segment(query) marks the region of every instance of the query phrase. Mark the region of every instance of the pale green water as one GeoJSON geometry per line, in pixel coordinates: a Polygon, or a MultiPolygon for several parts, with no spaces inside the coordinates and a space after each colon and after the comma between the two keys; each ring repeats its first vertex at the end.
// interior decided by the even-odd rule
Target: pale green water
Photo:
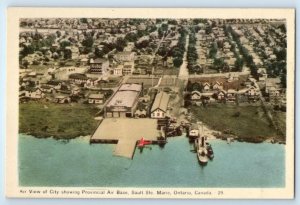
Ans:
{"type": "Polygon", "coordinates": [[[195,153],[191,152],[192,146],[185,137],[169,138],[165,148],[161,149],[158,145],[153,145],[151,149],[144,149],[142,154],[137,149],[133,160],[111,156],[115,145],[107,144],[96,144],[90,145],[87,140],[79,139],[72,140],[67,143],[51,139],[38,139],[30,136],[20,135],[19,140],[19,177],[21,186],[108,186],[121,187],[283,187],[285,184],[284,178],[285,170],[285,145],[264,143],[260,144],[256,144],[235,142],[229,145],[226,142],[218,140],[211,141],[215,154],[215,158],[204,167],[199,166],[195,153]]]}

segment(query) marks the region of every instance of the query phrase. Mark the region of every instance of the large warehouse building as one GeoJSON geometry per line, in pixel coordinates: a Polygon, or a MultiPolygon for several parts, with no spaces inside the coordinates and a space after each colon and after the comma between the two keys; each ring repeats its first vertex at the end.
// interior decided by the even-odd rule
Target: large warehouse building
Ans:
{"type": "Polygon", "coordinates": [[[104,109],[105,117],[132,117],[134,114],[136,110],[139,96],[142,90],[142,85],[138,84],[122,84],[119,88],[110,99],[104,109]]]}

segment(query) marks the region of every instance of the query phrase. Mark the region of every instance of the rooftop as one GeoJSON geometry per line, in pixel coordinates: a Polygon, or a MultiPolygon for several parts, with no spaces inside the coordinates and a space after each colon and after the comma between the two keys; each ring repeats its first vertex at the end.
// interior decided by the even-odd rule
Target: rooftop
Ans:
{"type": "Polygon", "coordinates": [[[169,94],[168,94],[164,92],[161,92],[157,94],[154,101],[153,106],[152,104],[151,112],[156,111],[154,110],[159,109],[165,112],[167,111],[167,108],[169,100],[169,94]]]}
{"type": "Polygon", "coordinates": [[[119,106],[132,107],[134,104],[139,94],[139,92],[129,90],[125,91],[127,90],[122,91],[124,90],[120,90],[115,93],[115,94],[108,103],[107,105],[108,107],[113,106],[119,106]]]}
{"type": "Polygon", "coordinates": [[[142,90],[142,86],[139,84],[122,84],[119,89],[119,91],[136,91],[138,92],[142,90]]]}

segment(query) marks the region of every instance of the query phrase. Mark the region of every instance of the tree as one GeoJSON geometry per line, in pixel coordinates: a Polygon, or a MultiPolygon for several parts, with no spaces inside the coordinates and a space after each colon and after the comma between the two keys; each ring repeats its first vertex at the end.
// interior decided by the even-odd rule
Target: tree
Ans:
{"type": "Polygon", "coordinates": [[[87,20],[87,18],[81,18],[80,21],[82,23],[86,23],[84,24],[88,23],[87,20]]]}
{"type": "Polygon", "coordinates": [[[64,49],[69,46],[71,45],[69,41],[65,40],[64,40],[60,42],[60,46],[63,50],[64,49]]]}
{"type": "Polygon", "coordinates": [[[59,39],[61,36],[61,31],[57,30],[59,31],[56,31],[56,34],[59,39]]]}
{"type": "Polygon", "coordinates": [[[105,54],[103,51],[103,49],[99,49],[97,46],[95,49],[95,57],[98,58],[102,58],[105,54]]]}
{"type": "Polygon", "coordinates": [[[31,44],[29,45],[24,47],[22,51],[21,50],[21,55],[25,57],[26,56],[29,54],[35,53],[34,52],[34,48],[31,44]]]}
{"type": "Polygon", "coordinates": [[[116,44],[116,49],[119,51],[123,51],[124,48],[127,44],[126,40],[123,38],[119,37],[118,39],[117,37],[116,44]]]}
{"type": "Polygon", "coordinates": [[[22,64],[26,70],[28,68],[29,64],[28,60],[24,60],[22,64]]]}
{"type": "Polygon", "coordinates": [[[94,41],[92,37],[91,36],[87,37],[87,38],[83,40],[82,45],[88,48],[92,48],[94,41]]]}
{"type": "Polygon", "coordinates": [[[129,33],[125,36],[125,40],[130,42],[134,42],[138,40],[138,38],[137,34],[133,33],[129,33]]]}
{"type": "Polygon", "coordinates": [[[70,49],[66,49],[65,51],[64,49],[64,59],[71,59],[72,57],[72,53],[70,49]]]}
{"type": "Polygon", "coordinates": [[[174,66],[178,68],[182,65],[183,61],[182,58],[174,58],[173,61],[174,66]]]}
{"type": "Polygon", "coordinates": [[[168,52],[168,48],[165,46],[163,46],[159,48],[157,52],[157,54],[161,56],[165,56],[168,52]]]}

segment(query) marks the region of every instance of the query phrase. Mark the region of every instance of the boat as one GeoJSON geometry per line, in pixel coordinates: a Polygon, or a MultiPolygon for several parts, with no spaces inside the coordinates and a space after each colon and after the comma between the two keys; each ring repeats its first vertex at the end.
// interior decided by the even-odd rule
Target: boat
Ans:
{"type": "Polygon", "coordinates": [[[208,154],[207,154],[210,160],[211,158],[211,161],[214,157],[214,154],[211,144],[207,142],[205,142],[205,144],[207,151],[208,154]]]}
{"type": "Polygon", "coordinates": [[[203,165],[206,165],[209,159],[208,155],[208,151],[207,148],[204,143],[204,137],[200,137],[195,140],[195,147],[197,151],[197,155],[199,163],[203,165]]]}
{"type": "Polygon", "coordinates": [[[190,129],[189,134],[190,135],[188,135],[190,139],[194,139],[198,138],[200,133],[199,134],[199,129],[197,128],[195,124],[193,124],[190,129]]]}

